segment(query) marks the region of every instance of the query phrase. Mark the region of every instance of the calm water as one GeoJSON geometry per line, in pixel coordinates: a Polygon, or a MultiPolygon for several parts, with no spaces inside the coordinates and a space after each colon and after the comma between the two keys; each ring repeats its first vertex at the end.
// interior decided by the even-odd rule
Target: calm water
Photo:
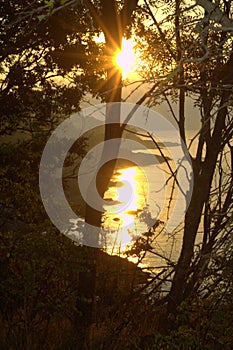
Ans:
{"type": "MultiPolygon", "coordinates": [[[[171,140],[171,146],[165,153],[168,162],[167,163],[162,159],[158,150],[152,149],[148,149],[148,153],[152,153],[158,161],[150,164],[145,163],[142,167],[134,166],[116,169],[109,188],[104,198],[110,203],[105,208],[106,212],[104,216],[104,228],[113,233],[112,246],[112,251],[116,252],[120,250],[122,251],[133,243],[136,238],[140,236],[155,224],[157,219],[165,223],[154,229],[154,237],[153,246],[158,254],[174,261],[178,258],[181,247],[182,241],[181,227],[184,216],[184,203],[178,194],[179,191],[177,186],[171,178],[171,168],[173,172],[177,168],[172,160],[173,158],[169,151],[175,151],[178,146],[175,140],[171,140]],[[173,211],[176,215],[172,219],[172,223],[168,229],[166,224],[172,216],[173,211]]],[[[150,266],[160,269],[166,262],[158,256],[148,253],[144,262],[150,266]]],[[[147,155],[145,150],[138,149],[135,152],[139,153],[143,160],[147,155]]],[[[190,138],[195,134],[191,131],[190,138]]]]}
{"type": "MultiPolygon", "coordinates": [[[[141,169],[137,166],[133,166],[126,168],[121,168],[117,169],[112,178],[111,185],[105,195],[105,200],[110,203],[104,207],[106,211],[104,217],[104,228],[107,232],[111,232],[112,240],[112,245],[107,251],[117,253],[122,252],[134,242],[136,238],[140,236],[156,223],[158,219],[166,223],[170,196],[171,193],[164,186],[165,179],[161,174],[161,170],[159,166],[155,166],[149,165],[147,168],[141,169]],[[150,181],[148,181],[148,175],[149,173],[150,181]]],[[[163,224],[154,231],[155,238],[153,245],[160,254],[164,255],[168,258],[175,258],[179,252],[181,240],[168,234],[164,228],[163,224]]],[[[149,253],[144,263],[159,269],[164,262],[161,258],[150,255],[149,253]]]]}
{"type": "MultiPolygon", "coordinates": [[[[163,149],[167,161],[164,161],[158,149],[140,149],[140,147],[132,152],[132,162],[135,155],[137,156],[137,162],[140,166],[133,165],[131,166],[122,165],[115,169],[109,188],[104,197],[106,205],[104,207],[105,213],[103,217],[103,230],[107,244],[107,251],[110,253],[123,253],[135,240],[146,232],[157,223],[157,219],[165,223],[154,229],[154,236],[153,247],[159,254],[165,256],[169,259],[176,260],[180,251],[182,240],[181,234],[177,228],[175,235],[173,231],[184,218],[184,210],[179,195],[177,186],[171,178],[171,170],[175,172],[176,166],[173,160],[172,154],[178,146],[175,140],[170,139],[170,146],[168,151],[163,149]],[[166,225],[174,211],[175,214],[168,230],[166,225]]],[[[149,254],[144,262],[151,267],[159,268],[166,263],[158,256],[149,254]]],[[[72,190],[73,197],[80,197],[80,194],[76,193],[72,190]]],[[[71,202],[75,202],[75,198],[71,198],[71,202]]]]}

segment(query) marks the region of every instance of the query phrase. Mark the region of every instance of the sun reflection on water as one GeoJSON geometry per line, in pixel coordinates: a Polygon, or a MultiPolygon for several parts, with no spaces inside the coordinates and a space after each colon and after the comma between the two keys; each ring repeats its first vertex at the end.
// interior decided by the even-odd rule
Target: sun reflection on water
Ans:
{"type": "Polygon", "coordinates": [[[105,207],[104,224],[104,228],[108,230],[110,229],[113,234],[113,246],[123,248],[131,242],[132,234],[136,229],[136,225],[139,220],[140,213],[146,205],[146,201],[148,189],[148,186],[144,172],[138,166],[130,166],[132,167],[118,169],[113,176],[108,190],[105,194],[105,200],[109,203],[105,207]]]}

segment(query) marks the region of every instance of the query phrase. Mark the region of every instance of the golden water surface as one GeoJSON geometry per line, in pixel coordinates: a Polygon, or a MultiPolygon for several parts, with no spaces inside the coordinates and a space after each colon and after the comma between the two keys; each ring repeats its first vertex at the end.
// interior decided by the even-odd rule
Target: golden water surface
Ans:
{"type": "Polygon", "coordinates": [[[143,211],[147,204],[148,186],[146,176],[140,168],[135,166],[117,169],[113,176],[108,190],[105,194],[105,200],[109,205],[105,205],[104,228],[109,231],[109,230],[115,233],[112,244],[118,247],[124,247],[131,242],[133,235],[138,229],[137,225],[140,225],[140,213],[143,211]]]}

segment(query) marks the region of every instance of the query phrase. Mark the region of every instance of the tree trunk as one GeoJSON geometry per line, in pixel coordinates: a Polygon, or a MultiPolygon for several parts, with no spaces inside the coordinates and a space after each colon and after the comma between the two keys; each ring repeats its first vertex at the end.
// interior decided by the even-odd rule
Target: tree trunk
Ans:
{"type": "Polygon", "coordinates": [[[185,292],[186,286],[191,272],[190,268],[193,255],[195,241],[204,205],[207,199],[210,190],[218,155],[221,148],[222,134],[225,124],[225,120],[227,113],[227,107],[226,103],[230,97],[230,92],[224,92],[221,99],[218,113],[216,119],[214,128],[210,142],[209,147],[206,152],[205,160],[197,159],[194,162],[194,185],[192,197],[190,204],[185,217],[183,242],[180,256],[178,261],[176,267],[171,289],[168,297],[168,313],[176,314],[177,308],[186,297],[185,292]]]}
{"type": "MultiPolygon", "coordinates": [[[[96,271],[98,263],[99,247],[98,249],[100,228],[102,224],[102,212],[87,204],[86,203],[85,216],[85,222],[94,227],[94,228],[85,233],[84,241],[87,246],[85,247],[87,262],[87,269],[79,274],[79,283],[77,303],[76,302],[77,309],[80,313],[77,322],[82,324],[80,331],[82,345],[87,338],[90,326],[93,322],[93,316],[95,299],[96,277],[96,271]]],[[[108,187],[109,183],[114,171],[120,145],[121,132],[120,123],[120,105],[116,105],[106,104],[106,120],[113,119],[114,117],[114,124],[105,123],[105,141],[110,140],[115,138],[119,139],[114,150],[104,146],[100,162],[110,154],[113,159],[109,162],[103,165],[100,169],[97,176],[96,183],[91,184],[96,187],[102,199],[108,187]]],[[[108,87],[109,91],[106,91],[108,98],[105,103],[116,102],[120,102],[121,98],[121,73],[114,67],[112,67],[107,76],[108,87]]]]}
{"type": "MultiPolygon", "coordinates": [[[[78,324],[82,324],[80,332],[82,347],[88,336],[90,326],[93,322],[96,282],[96,271],[98,263],[98,255],[99,251],[98,247],[99,243],[99,234],[102,223],[102,212],[86,204],[85,215],[85,222],[95,227],[92,232],[86,232],[85,243],[86,244],[87,270],[79,274],[79,283],[77,304],[77,308],[80,313],[79,315],[78,324]]],[[[120,109],[109,103],[121,101],[121,74],[120,72],[114,64],[108,69],[105,88],[106,90],[105,96],[106,108],[106,121],[110,120],[114,120],[114,124],[106,122],[105,127],[105,141],[121,137],[120,120],[120,109]]],[[[103,198],[108,186],[114,170],[119,148],[110,149],[104,146],[100,162],[102,162],[111,151],[112,161],[105,164],[99,170],[96,181],[97,182],[91,185],[96,186],[101,198],[103,198]]],[[[109,62],[113,61],[113,55],[116,51],[116,45],[120,50],[121,46],[122,37],[117,35],[118,39],[117,44],[114,40],[114,45],[106,37],[106,52],[109,52],[109,62]]],[[[114,36],[112,33],[112,39],[114,36]]]]}
{"type": "MultiPolygon", "coordinates": [[[[99,170],[96,183],[92,183],[97,189],[102,200],[107,189],[115,167],[120,145],[120,141],[122,134],[122,129],[120,123],[120,105],[110,104],[116,102],[121,102],[122,86],[122,76],[120,71],[116,66],[114,59],[116,52],[121,49],[123,35],[126,28],[131,22],[131,16],[137,5],[138,0],[126,0],[121,11],[119,12],[116,0],[100,0],[102,15],[99,15],[99,13],[90,2],[88,2],[90,11],[93,17],[98,21],[105,35],[106,47],[106,54],[108,58],[108,64],[106,82],[104,89],[105,91],[106,112],[105,135],[104,141],[118,139],[113,150],[108,148],[105,143],[100,161],[103,166],[99,170]],[[112,160],[105,164],[102,161],[110,154],[112,160]],[[108,123],[109,119],[112,123],[108,123]]],[[[93,311],[95,295],[96,279],[96,268],[98,264],[98,248],[92,248],[87,246],[86,248],[88,257],[87,270],[79,275],[79,287],[77,303],[77,309],[82,311],[78,320],[79,324],[85,317],[85,325],[83,322],[83,327],[82,346],[88,333],[89,328],[93,321],[93,311]]],[[[85,222],[97,228],[92,232],[87,233],[85,238],[88,246],[98,247],[99,235],[98,227],[100,229],[102,222],[102,212],[86,204],[85,218],[85,222]]]]}

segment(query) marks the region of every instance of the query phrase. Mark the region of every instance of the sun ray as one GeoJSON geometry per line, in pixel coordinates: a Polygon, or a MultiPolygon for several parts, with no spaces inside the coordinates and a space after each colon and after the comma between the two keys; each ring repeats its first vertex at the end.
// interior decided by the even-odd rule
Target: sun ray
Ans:
{"type": "Polygon", "coordinates": [[[119,69],[121,70],[123,78],[127,77],[128,75],[136,70],[136,58],[134,48],[134,43],[130,38],[129,40],[123,39],[122,44],[122,50],[117,52],[115,58],[115,62],[119,69]]]}

